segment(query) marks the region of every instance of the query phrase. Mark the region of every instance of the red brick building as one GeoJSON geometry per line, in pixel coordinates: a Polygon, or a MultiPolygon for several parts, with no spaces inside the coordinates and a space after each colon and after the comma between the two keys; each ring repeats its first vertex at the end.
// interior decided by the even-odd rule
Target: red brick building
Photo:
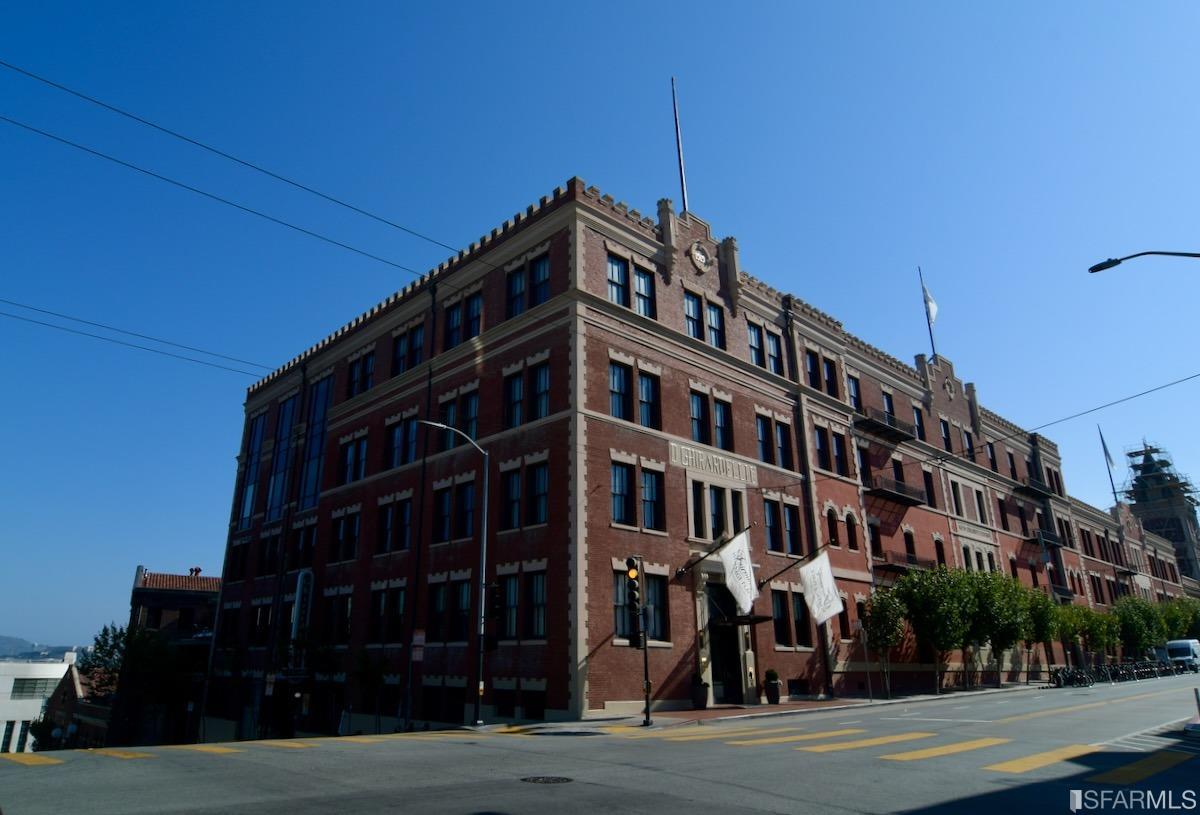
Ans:
{"type": "Polygon", "coordinates": [[[644,557],[654,704],[688,706],[694,674],[704,678],[715,701],[758,701],[764,670],[775,668],[794,694],[859,693],[867,665],[855,635],[859,602],[906,570],[934,565],[1004,570],[1066,602],[1092,602],[1090,574],[1133,559],[1110,516],[1067,497],[1056,445],[987,411],[945,358],[919,356],[911,367],[847,333],[837,320],[743,272],[735,239],[714,237],[707,223],[661,200],[653,220],[575,179],[249,388],[208,709],[221,734],[392,728],[408,719],[463,722],[474,694],[480,513],[490,522],[486,579],[496,589],[484,675],[484,719],[570,718],[601,710],[637,710],[642,690],[642,653],[629,645],[622,573],[626,556],[644,557]],[[762,591],[750,617],[738,617],[715,559],[677,571],[746,526],[762,591]],[[792,564],[825,543],[848,610],[824,632],[810,624],[792,564]],[[490,501],[481,511],[482,461],[476,449],[417,423],[418,418],[444,422],[468,432],[490,455],[490,501]]]}

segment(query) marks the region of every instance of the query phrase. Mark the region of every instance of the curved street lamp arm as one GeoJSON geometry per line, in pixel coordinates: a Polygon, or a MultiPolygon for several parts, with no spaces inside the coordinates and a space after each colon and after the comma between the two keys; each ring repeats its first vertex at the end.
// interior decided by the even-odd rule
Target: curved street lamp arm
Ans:
{"type": "Polygon", "coordinates": [[[1145,256],[1166,256],[1177,257],[1200,258],[1200,253],[1164,251],[1150,250],[1152,251],[1145,251],[1118,258],[1111,258],[1096,264],[1089,268],[1089,273],[1094,273],[1106,270],[1114,267],[1127,260],[1145,256]]]}
{"type": "Polygon", "coordinates": [[[461,430],[452,426],[443,423],[426,420],[418,419],[418,423],[436,428],[453,432],[470,444],[482,455],[486,457],[488,454],[471,437],[461,430]]]}

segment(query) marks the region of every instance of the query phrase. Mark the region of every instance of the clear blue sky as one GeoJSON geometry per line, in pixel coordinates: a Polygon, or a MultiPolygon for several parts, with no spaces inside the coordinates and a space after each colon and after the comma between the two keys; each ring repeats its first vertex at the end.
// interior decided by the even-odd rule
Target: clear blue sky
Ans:
{"type": "MultiPolygon", "coordinates": [[[[1091,277],[1085,268],[1104,257],[1147,249],[1200,250],[1196,218],[1200,9],[1185,3],[939,4],[698,4],[685,7],[641,3],[485,5],[260,3],[142,4],[132,10],[84,4],[9,6],[0,18],[0,58],[150,118],[455,245],[466,245],[575,174],[648,214],[659,197],[678,198],[668,77],[679,77],[691,209],[740,243],[744,269],[840,318],[851,331],[907,362],[928,347],[915,269],[920,264],[940,308],[937,345],[990,408],[1027,428],[1200,370],[1192,346],[1200,261],[1146,259],[1091,277]]],[[[1,318],[0,633],[53,642],[87,642],[103,622],[126,619],[133,569],[220,571],[248,378],[1,318]]],[[[276,366],[410,280],[408,275],[0,123],[0,296],[276,366]]],[[[0,112],[423,270],[450,253],[320,202],[0,68],[0,112]]],[[[1171,449],[1181,470],[1200,470],[1200,435],[1193,424],[1200,380],[1045,431],[1062,447],[1068,491],[1099,506],[1111,502],[1094,424],[1101,421],[1115,454],[1146,437],[1171,449]]]]}

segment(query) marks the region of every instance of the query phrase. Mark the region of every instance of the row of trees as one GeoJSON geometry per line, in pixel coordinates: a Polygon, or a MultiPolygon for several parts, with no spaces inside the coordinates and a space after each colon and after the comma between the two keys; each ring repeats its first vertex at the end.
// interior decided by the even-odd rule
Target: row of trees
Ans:
{"type": "Polygon", "coordinates": [[[999,572],[971,572],[941,568],[909,572],[890,590],[878,590],[864,606],[863,623],[867,644],[881,660],[886,690],[891,693],[891,650],[902,643],[909,627],[922,651],[934,658],[936,688],[941,688],[943,667],[950,653],[961,649],[967,666],[985,645],[990,646],[998,666],[1005,652],[1023,642],[1030,652],[1037,643],[1043,643],[1049,660],[1048,642],[1059,638],[1069,647],[1081,644],[1085,652],[1103,654],[1122,645],[1126,656],[1141,657],[1165,640],[1200,636],[1200,601],[1180,597],[1158,605],[1132,595],[1121,598],[1108,613],[1082,606],[1058,604],[1044,591],[1024,587],[1020,582],[999,572]]]}

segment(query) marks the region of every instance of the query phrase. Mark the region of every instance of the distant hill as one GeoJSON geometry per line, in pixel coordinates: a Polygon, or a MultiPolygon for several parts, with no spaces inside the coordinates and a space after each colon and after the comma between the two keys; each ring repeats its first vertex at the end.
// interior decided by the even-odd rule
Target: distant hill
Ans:
{"type": "Polygon", "coordinates": [[[0,636],[0,657],[13,656],[35,650],[37,644],[17,637],[0,636]]]}

